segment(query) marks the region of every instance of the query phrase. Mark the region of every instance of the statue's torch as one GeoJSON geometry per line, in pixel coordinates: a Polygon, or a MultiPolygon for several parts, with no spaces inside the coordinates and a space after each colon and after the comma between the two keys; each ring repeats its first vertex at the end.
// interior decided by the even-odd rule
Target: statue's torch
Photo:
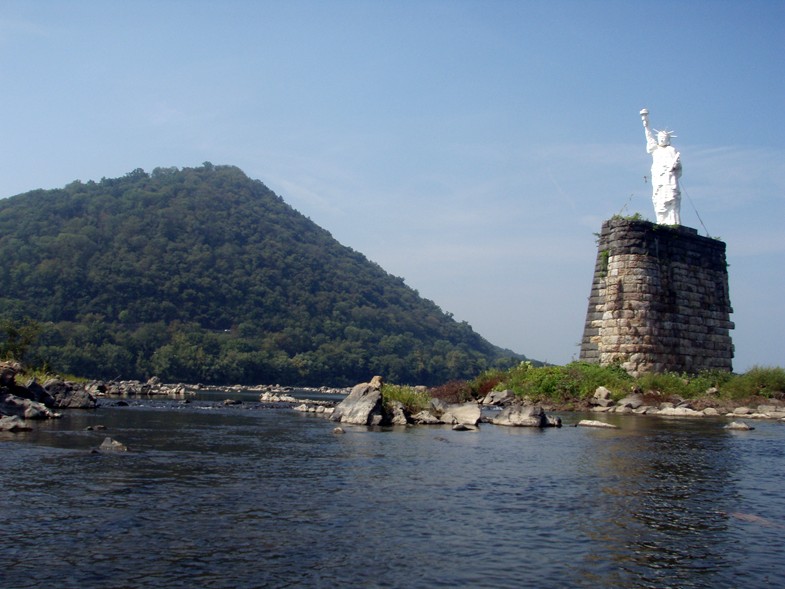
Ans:
{"type": "Polygon", "coordinates": [[[640,115],[643,123],[644,128],[648,128],[649,124],[648,118],[649,112],[646,108],[645,108],[640,111],[640,115]]]}

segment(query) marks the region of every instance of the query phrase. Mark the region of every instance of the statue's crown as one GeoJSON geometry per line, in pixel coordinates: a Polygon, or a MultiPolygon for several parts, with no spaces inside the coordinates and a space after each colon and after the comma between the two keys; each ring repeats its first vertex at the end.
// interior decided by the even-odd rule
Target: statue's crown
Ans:
{"type": "Polygon", "coordinates": [[[664,133],[665,134],[670,138],[678,137],[679,136],[675,135],[675,131],[665,129],[661,130],[654,129],[654,132],[658,134],[660,133],[664,133]]]}

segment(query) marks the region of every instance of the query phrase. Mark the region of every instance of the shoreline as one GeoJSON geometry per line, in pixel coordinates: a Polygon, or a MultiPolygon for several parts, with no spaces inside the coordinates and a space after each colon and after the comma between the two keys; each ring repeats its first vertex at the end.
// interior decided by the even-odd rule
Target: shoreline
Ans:
{"type": "Polygon", "coordinates": [[[218,385],[163,383],[155,376],[146,382],[126,380],[75,382],[52,377],[41,385],[33,377],[23,386],[16,382],[16,375],[26,375],[19,363],[3,362],[0,367],[2,389],[0,393],[0,414],[8,431],[21,431],[26,420],[59,418],[61,409],[97,409],[103,399],[120,401],[135,398],[157,398],[187,401],[198,394],[207,392],[227,395],[224,405],[240,405],[247,401],[231,397],[238,395],[252,395],[261,403],[289,405],[295,411],[318,414],[335,422],[371,425],[414,425],[443,424],[474,427],[479,423],[493,423],[497,425],[539,427],[561,427],[561,419],[548,416],[552,412],[603,415],[638,415],[662,417],[767,420],[785,421],[785,402],[775,397],[753,396],[734,401],[709,392],[696,399],[687,399],[654,391],[642,392],[638,390],[616,401],[605,387],[598,387],[591,398],[576,398],[554,402],[546,397],[523,398],[508,390],[490,392],[481,399],[450,403],[431,395],[431,390],[421,387],[411,387],[421,394],[416,405],[408,404],[384,396],[385,387],[380,376],[351,388],[329,387],[299,387],[276,385],[218,385]],[[487,414],[492,408],[499,413],[491,419],[487,414]],[[334,396],[326,400],[320,396],[334,396]]]}

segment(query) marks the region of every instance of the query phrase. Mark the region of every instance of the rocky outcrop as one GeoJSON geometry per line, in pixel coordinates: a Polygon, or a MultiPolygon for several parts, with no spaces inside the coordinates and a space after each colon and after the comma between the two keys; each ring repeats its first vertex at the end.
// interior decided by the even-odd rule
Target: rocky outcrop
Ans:
{"type": "Polygon", "coordinates": [[[383,403],[380,383],[362,383],[355,386],[347,397],[335,407],[330,418],[333,421],[350,424],[365,425],[381,425],[384,420],[383,403]]]}
{"type": "MultiPolygon", "coordinates": [[[[727,405],[718,399],[712,403],[711,399],[707,407],[705,397],[700,404],[672,396],[672,401],[651,402],[660,395],[653,390],[645,394],[638,389],[616,402],[612,400],[611,392],[606,388],[601,386],[596,389],[593,395],[588,401],[590,411],[598,413],[626,413],[642,415],[651,415],[667,417],[713,417],[724,416],[732,418],[744,417],[751,419],[785,419],[785,402],[778,399],[772,399],[766,404],[755,407],[739,406],[728,412],[727,405]]],[[[706,392],[707,398],[716,395],[717,390],[710,387],[706,392]]]]}
{"type": "MultiPolygon", "coordinates": [[[[140,396],[162,396],[178,398],[194,393],[189,387],[183,384],[163,384],[158,377],[153,377],[145,382],[134,380],[115,380],[108,382],[100,381],[92,381],[85,386],[86,390],[96,397],[111,396],[133,397],[140,396]]],[[[216,387],[216,390],[229,390],[231,387],[216,387]]]]}
{"type": "Polygon", "coordinates": [[[47,419],[60,417],[60,415],[52,411],[43,404],[29,399],[20,397],[7,392],[3,389],[0,389],[0,415],[13,416],[24,419],[47,419]]]}
{"type": "Polygon", "coordinates": [[[94,409],[97,405],[97,401],[83,386],[79,385],[59,379],[50,379],[44,383],[43,387],[48,394],[54,399],[54,407],[58,408],[81,409],[94,409]]]}
{"type": "Polygon", "coordinates": [[[49,379],[42,385],[32,378],[24,387],[16,382],[16,377],[22,370],[22,366],[15,362],[1,362],[0,367],[0,415],[15,416],[24,419],[47,419],[61,416],[52,410],[59,408],[81,408],[94,409],[97,404],[96,399],[82,385],[65,381],[61,379],[49,379]]]}
{"type": "Polygon", "coordinates": [[[516,397],[512,390],[505,390],[501,391],[490,391],[483,399],[481,403],[485,406],[504,406],[512,404],[515,400],[516,397]]]}
{"type": "MultiPolygon", "coordinates": [[[[428,408],[411,415],[407,413],[406,408],[399,402],[390,402],[385,405],[381,393],[381,379],[374,379],[374,381],[356,385],[345,399],[335,407],[330,418],[335,422],[363,425],[451,425],[455,430],[466,431],[476,431],[478,425],[483,418],[481,403],[471,402],[450,404],[438,398],[431,399],[428,408]]],[[[561,427],[561,419],[557,417],[548,417],[541,406],[525,406],[519,404],[506,407],[491,423],[498,425],[540,427],[561,427]]],[[[501,392],[487,401],[495,403],[510,398],[505,392],[501,392]]],[[[294,409],[309,412],[309,407],[305,404],[294,409]]]]}
{"type": "Polygon", "coordinates": [[[476,403],[470,402],[460,404],[452,404],[447,406],[445,411],[440,415],[440,422],[449,425],[475,425],[480,421],[481,415],[481,409],[476,403]]]}
{"type": "Polygon", "coordinates": [[[15,394],[32,400],[41,403],[50,408],[55,407],[55,398],[40,384],[35,379],[31,379],[24,387],[19,387],[25,392],[15,391],[15,394]]]}

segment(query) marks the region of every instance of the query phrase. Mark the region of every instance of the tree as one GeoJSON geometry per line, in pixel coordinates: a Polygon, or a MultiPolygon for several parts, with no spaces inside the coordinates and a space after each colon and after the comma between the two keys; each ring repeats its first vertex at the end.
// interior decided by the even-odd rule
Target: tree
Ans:
{"type": "Polygon", "coordinates": [[[41,331],[41,326],[37,322],[27,319],[20,321],[14,321],[5,319],[0,322],[0,358],[22,361],[41,331]]]}

